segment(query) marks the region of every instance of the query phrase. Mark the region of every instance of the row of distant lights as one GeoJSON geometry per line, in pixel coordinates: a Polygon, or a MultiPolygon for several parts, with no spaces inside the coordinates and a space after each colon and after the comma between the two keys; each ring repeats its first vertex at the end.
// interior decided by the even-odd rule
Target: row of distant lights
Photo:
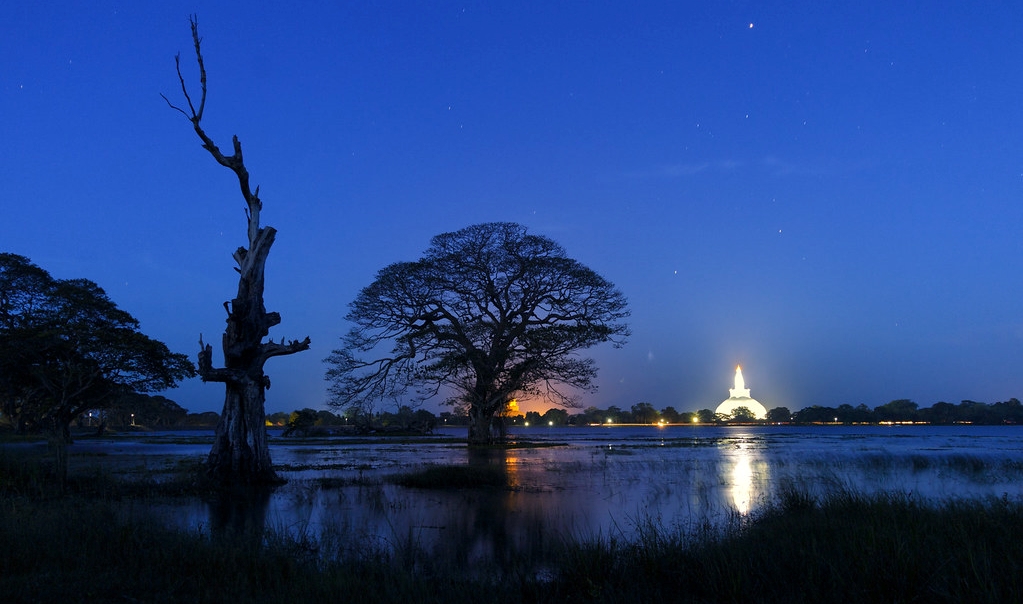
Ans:
{"type": "MultiPolygon", "coordinates": [[[[698,417],[694,416],[691,423],[699,423],[698,417]]],[[[612,424],[614,423],[612,418],[608,418],[606,421],[606,424],[612,424]]],[[[661,420],[657,423],[662,426],[667,424],[664,420],[661,420]]],[[[549,427],[554,425],[554,421],[549,421],[548,423],[549,427]]],[[[524,426],[527,427],[531,424],[528,422],[524,422],[524,426]]]]}

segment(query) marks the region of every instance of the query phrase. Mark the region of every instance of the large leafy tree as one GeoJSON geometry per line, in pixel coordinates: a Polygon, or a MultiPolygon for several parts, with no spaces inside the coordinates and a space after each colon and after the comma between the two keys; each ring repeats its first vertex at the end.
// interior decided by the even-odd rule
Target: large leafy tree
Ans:
{"type": "Polygon", "coordinates": [[[86,411],[106,408],[127,394],[158,391],[173,387],[182,379],[194,375],[195,369],[186,356],[170,352],[166,345],[143,334],[138,321],[116,305],[98,285],[86,279],[58,280],[23,256],[0,252],[0,409],[20,431],[42,431],[48,433],[57,454],[58,477],[63,479],[66,471],[66,448],[70,441],[70,424],[86,411]]]}
{"type": "Polygon", "coordinates": [[[447,402],[464,407],[470,416],[469,444],[488,444],[498,437],[495,417],[515,398],[542,397],[561,405],[574,405],[573,391],[593,391],[596,369],[594,361],[577,353],[605,341],[620,347],[628,335],[626,298],[613,284],[579,262],[567,257],[564,248],[549,238],[528,233],[525,227],[512,223],[484,223],[434,237],[423,257],[413,262],[399,262],[383,268],[351,304],[347,319],[355,324],[327,359],[332,407],[363,409],[375,400],[411,397],[421,400],[446,392],[447,402]]]}

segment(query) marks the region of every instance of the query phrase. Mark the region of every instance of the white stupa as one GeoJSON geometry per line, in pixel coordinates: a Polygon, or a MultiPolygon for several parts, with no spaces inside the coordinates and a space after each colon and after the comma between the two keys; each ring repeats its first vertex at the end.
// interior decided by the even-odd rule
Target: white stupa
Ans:
{"type": "Polygon", "coordinates": [[[757,419],[766,419],[766,408],[758,401],[750,397],[750,390],[745,385],[740,366],[737,366],[735,375],[734,388],[729,389],[730,397],[719,405],[716,410],[716,414],[722,414],[730,417],[738,407],[745,407],[750,410],[757,419]]]}

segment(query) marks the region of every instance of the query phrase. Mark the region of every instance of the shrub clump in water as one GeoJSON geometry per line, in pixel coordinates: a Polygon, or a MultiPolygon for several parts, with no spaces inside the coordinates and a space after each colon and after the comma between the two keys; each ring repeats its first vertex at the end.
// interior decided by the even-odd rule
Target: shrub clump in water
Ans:
{"type": "Polygon", "coordinates": [[[493,488],[505,488],[509,486],[507,473],[503,468],[495,466],[461,465],[445,465],[441,466],[432,466],[417,472],[398,474],[389,479],[394,483],[404,487],[427,489],[493,488]]]}

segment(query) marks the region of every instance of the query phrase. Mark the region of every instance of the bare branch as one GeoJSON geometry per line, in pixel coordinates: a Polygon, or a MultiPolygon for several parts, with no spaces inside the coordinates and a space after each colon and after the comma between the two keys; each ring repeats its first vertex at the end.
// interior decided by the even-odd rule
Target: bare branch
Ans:
{"type": "Polygon", "coordinates": [[[293,340],[285,345],[282,338],[282,343],[266,342],[261,345],[260,355],[264,362],[271,357],[289,355],[297,353],[309,349],[311,342],[309,336],[302,340],[293,340]]]}
{"type": "Polygon", "coordinates": [[[192,15],[189,20],[195,51],[200,72],[201,95],[199,109],[196,110],[187,88],[185,80],[181,70],[180,53],[175,54],[175,65],[181,89],[189,108],[189,113],[170,102],[168,98],[161,93],[161,95],[170,107],[180,112],[192,122],[197,130],[204,111],[207,92],[207,80],[204,62],[201,52],[201,38],[198,34],[198,25],[196,16],[192,15]]]}
{"type": "Polygon", "coordinates": [[[175,105],[169,100],[167,96],[161,93],[160,95],[165,101],[168,105],[171,108],[182,113],[186,118],[190,118],[189,114],[179,107],[175,105]]]}
{"type": "Polygon", "coordinates": [[[228,382],[236,379],[234,372],[221,368],[214,368],[212,365],[212,346],[204,343],[200,334],[200,351],[198,357],[198,374],[204,382],[228,382]]]}
{"type": "MultiPolygon", "coordinates": [[[[190,26],[194,44],[194,47],[200,72],[201,97],[198,112],[193,109],[193,113],[196,123],[202,119],[207,95],[207,76],[201,51],[201,38],[198,34],[197,16],[193,15],[190,18],[190,26]]],[[[189,106],[192,107],[191,101],[189,98],[189,106]]]]}

